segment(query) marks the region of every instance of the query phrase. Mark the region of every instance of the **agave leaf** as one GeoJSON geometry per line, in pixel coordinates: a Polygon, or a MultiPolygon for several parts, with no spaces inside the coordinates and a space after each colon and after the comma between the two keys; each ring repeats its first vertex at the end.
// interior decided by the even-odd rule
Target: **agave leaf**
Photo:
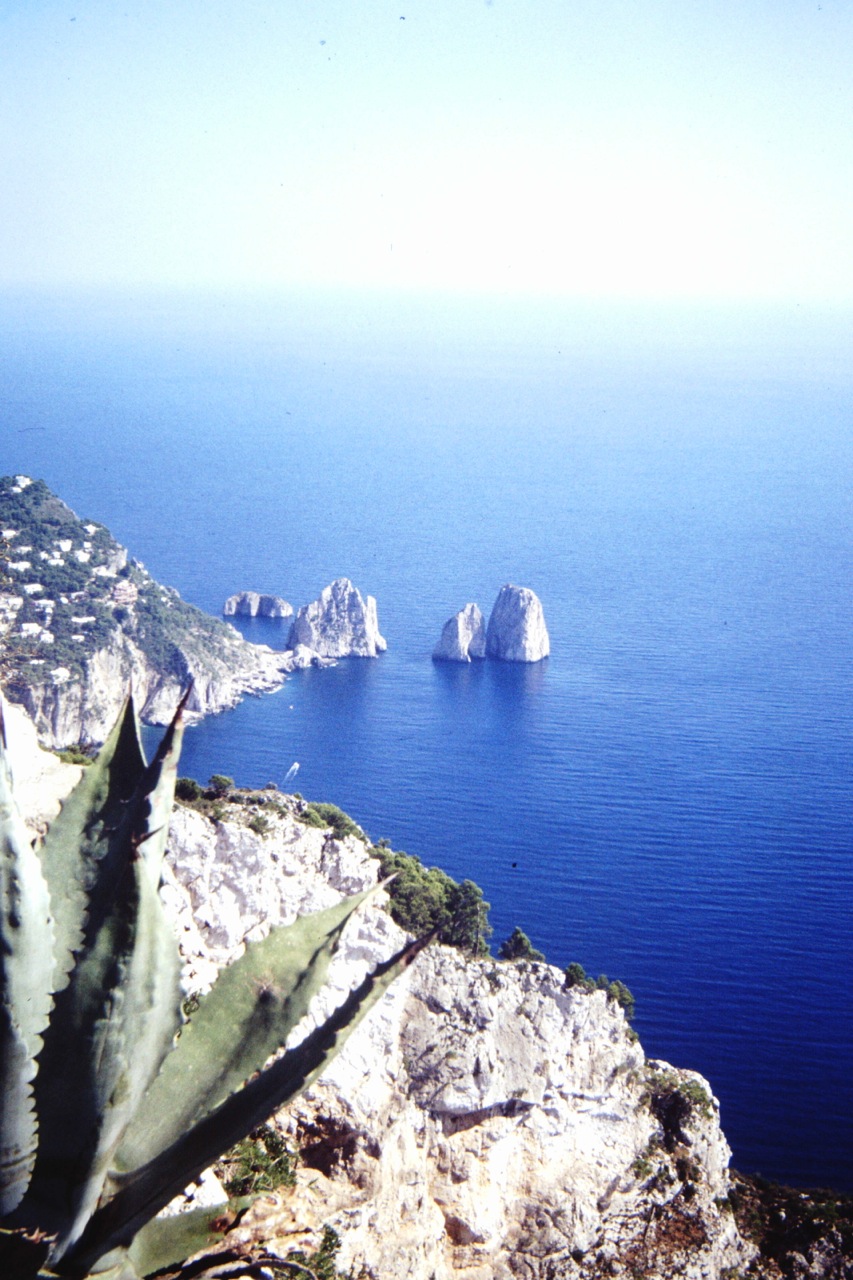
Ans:
{"type": "Polygon", "coordinates": [[[27,1190],[35,1162],[37,1125],[31,1086],[37,1070],[36,1061],[52,1005],[54,933],[47,885],[37,856],[14,801],[3,720],[0,709],[0,1216],[15,1210],[27,1190]]]}
{"type": "Polygon", "coordinates": [[[140,1276],[145,1276],[187,1259],[202,1252],[215,1249],[224,1239],[256,1197],[248,1196],[233,1199],[218,1205],[153,1219],[144,1225],[134,1238],[127,1252],[130,1259],[140,1276]]]}
{"type": "Polygon", "coordinates": [[[234,1092],[277,1051],[307,1012],[313,997],[321,990],[344,927],[358,907],[376,890],[371,890],[272,930],[264,940],[248,945],[243,955],[220,973],[211,991],[203,997],[132,1121],[116,1156],[116,1169],[127,1172],[149,1161],[234,1092]]]}
{"type": "MultiPolygon", "coordinates": [[[[60,993],[47,1035],[36,1095],[43,1132],[33,1182],[22,1208],[25,1222],[35,1221],[58,1236],[51,1258],[56,1263],[80,1233],[97,1203],[115,1150],[131,1117],[173,1043],[180,1019],[180,966],[177,943],[159,901],[157,886],[165,834],[161,819],[171,802],[181,733],[178,717],[133,794],[114,809],[117,822],[95,867],[82,949],[66,990],[60,993]]],[[[95,820],[114,800],[110,795],[95,820]]]]}
{"type": "Polygon", "coordinates": [[[78,783],[64,802],[59,814],[51,825],[41,850],[41,861],[49,887],[56,921],[58,969],[55,982],[56,991],[66,986],[75,955],[83,945],[90,898],[103,862],[107,858],[125,819],[127,805],[143,778],[146,765],[140,742],[133,700],[128,698],[113,729],[95,761],[84,770],[78,783]]]}
{"type": "Polygon", "coordinates": [[[313,1082],[322,1074],[345,1040],[394,980],[431,940],[431,936],[411,943],[378,967],[357,986],[330,1017],[296,1047],[288,1051],[146,1165],[125,1176],[111,1179],[108,1188],[117,1190],[95,1213],[87,1230],[68,1260],[78,1267],[90,1269],[96,1260],[112,1249],[127,1244],[142,1227],[219,1156],[313,1082]]]}

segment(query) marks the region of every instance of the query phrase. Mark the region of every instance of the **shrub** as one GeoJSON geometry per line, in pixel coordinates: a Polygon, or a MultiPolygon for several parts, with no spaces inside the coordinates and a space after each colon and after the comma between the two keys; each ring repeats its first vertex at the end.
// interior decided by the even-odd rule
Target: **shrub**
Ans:
{"type": "Polygon", "coordinates": [[[272,824],[269,818],[265,814],[259,813],[255,813],[249,819],[247,824],[250,830],[259,835],[263,836],[269,833],[272,828],[272,824]]]}
{"type": "Polygon", "coordinates": [[[606,975],[602,974],[596,980],[586,974],[584,967],[579,962],[573,962],[566,968],[564,985],[567,989],[578,988],[587,991],[604,990],[609,998],[621,1006],[629,1022],[635,1014],[635,999],[626,985],[619,980],[610,981],[606,975]]]}
{"type": "Polygon", "coordinates": [[[635,1000],[631,992],[624,983],[619,980],[615,980],[609,983],[606,990],[609,999],[613,1000],[622,1007],[626,1017],[629,1021],[633,1018],[635,1010],[635,1000]]]}
{"type": "Polygon", "coordinates": [[[391,916],[402,928],[416,935],[435,931],[441,941],[482,956],[488,953],[487,940],[492,931],[488,923],[489,904],[483,901],[482,889],[469,879],[459,884],[439,868],[427,868],[417,856],[391,850],[383,843],[371,849],[379,861],[382,875],[395,877],[388,889],[391,916]]]}
{"type": "Polygon", "coordinates": [[[336,837],[341,838],[348,836],[354,836],[362,840],[367,840],[363,831],[342,809],[332,803],[311,802],[305,806],[301,819],[309,825],[324,827],[331,827],[336,837]]]}
{"type": "Polygon", "coordinates": [[[58,750],[55,753],[60,760],[67,764],[87,766],[92,763],[93,757],[91,751],[81,744],[58,750]]]}
{"type": "Polygon", "coordinates": [[[587,975],[583,966],[577,962],[572,962],[565,970],[564,986],[568,989],[576,987],[589,991],[595,990],[596,986],[595,981],[587,975]]]}
{"type": "Polygon", "coordinates": [[[191,803],[199,801],[203,795],[203,790],[199,783],[191,778],[182,777],[177,779],[175,789],[175,795],[177,799],[187,803],[191,803]]]}
{"type": "Polygon", "coordinates": [[[510,961],[522,959],[532,961],[544,961],[545,957],[543,953],[534,948],[529,938],[517,925],[511,934],[500,946],[498,954],[500,959],[510,961]]]}
{"type": "Polygon", "coordinates": [[[323,1228],[321,1244],[315,1252],[308,1254],[302,1251],[291,1251],[286,1258],[287,1275],[295,1277],[295,1280],[335,1280],[339,1273],[336,1268],[336,1259],[341,1243],[339,1235],[328,1225],[323,1228]]]}
{"type": "Polygon", "coordinates": [[[284,1139],[274,1126],[267,1123],[256,1128],[244,1139],[223,1156],[216,1169],[229,1196],[241,1196],[270,1193],[282,1187],[295,1185],[296,1156],[288,1147],[284,1139]]]}
{"type": "Polygon", "coordinates": [[[208,781],[208,789],[213,792],[215,796],[220,797],[225,796],[235,785],[233,778],[222,774],[213,774],[208,781]]]}

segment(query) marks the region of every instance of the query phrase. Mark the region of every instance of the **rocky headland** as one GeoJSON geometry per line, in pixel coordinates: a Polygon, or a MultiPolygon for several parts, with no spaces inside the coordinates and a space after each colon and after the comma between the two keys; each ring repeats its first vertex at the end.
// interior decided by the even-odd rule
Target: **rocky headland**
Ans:
{"type": "MultiPolygon", "coordinates": [[[[23,706],[35,724],[42,744],[53,747],[98,743],[104,739],[131,687],[145,723],[167,724],[187,684],[193,682],[187,714],[195,718],[236,705],[246,694],[261,694],[279,688],[289,672],[311,665],[328,665],[330,650],[338,657],[346,650],[340,621],[322,610],[307,631],[314,645],[295,637],[283,651],[246,641],[234,627],[183,601],[177,591],[156,581],[100,523],[81,521],[42,481],[18,476],[0,478],[0,686],[10,700],[23,706]],[[322,631],[327,620],[331,629],[329,638],[322,631]]],[[[361,602],[361,617],[349,597],[362,599],[350,583],[345,612],[351,651],[370,652],[385,646],[376,626],[376,601],[361,602]]],[[[278,597],[256,597],[269,610],[291,608],[278,597]]],[[[254,593],[244,593],[252,606],[254,593]]]]}
{"type": "Polygon", "coordinates": [[[292,605],[280,596],[249,591],[242,591],[228,597],[223,606],[223,616],[262,617],[283,619],[292,617],[294,611],[292,605]]]}
{"type": "Polygon", "coordinates": [[[486,627],[479,607],[472,603],[467,604],[444,625],[441,636],[432,656],[434,660],[467,662],[474,658],[486,657],[502,661],[532,663],[542,660],[550,653],[550,641],[540,600],[531,589],[508,584],[501,588],[486,627]]]}
{"type": "Polygon", "coordinates": [[[374,657],[386,650],[387,644],[379,631],[376,601],[370,594],[365,599],[348,578],[340,577],[322,591],[318,599],[299,609],[290,630],[288,644],[291,649],[302,644],[323,657],[338,658],[351,656],[374,657]]]}
{"type": "MultiPolygon", "coordinates": [[[[324,1225],[340,1234],[339,1269],[377,1280],[599,1280],[616,1275],[645,1280],[842,1279],[849,1275],[851,1208],[842,1197],[772,1189],[728,1171],[729,1154],[710,1084],[695,1073],[647,1059],[620,1006],[605,993],[568,985],[563,972],[545,963],[471,958],[451,947],[432,945],[378,1005],[319,1082],[275,1121],[299,1157],[295,1186],[262,1198],[238,1233],[247,1247],[260,1243],[272,1255],[315,1246],[324,1225]]],[[[180,936],[187,993],[205,989],[219,967],[271,927],[376,883],[380,862],[352,823],[318,821],[318,807],[268,787],[262,791],[232,791],[207,810],[179,805],[173,815],[162,895],[180,936]]],[[[15,787],[37,833],[81,771],[44,754],[22,709],[6,707],[7,733],[15,765],[15,787]]],[[[380,905],[361,910],[345,936],[319,1016],[323,1015],[380,955],[387,955],[403,935],[380,905]]],[[[216,1179],[205,1179],[205,1196],[217,1196],[216,1179]]]]}

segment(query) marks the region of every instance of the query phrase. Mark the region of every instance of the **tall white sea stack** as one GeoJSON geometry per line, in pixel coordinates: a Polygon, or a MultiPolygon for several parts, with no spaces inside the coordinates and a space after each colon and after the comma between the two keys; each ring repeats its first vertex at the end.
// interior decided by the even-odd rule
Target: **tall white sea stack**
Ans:
{"type": "Polygon", "coordinates": [[[387,648],[386,642],[379,632],[376,602],[372,595],[364,598],[348,578],[339,578],[323,590],[318,599],[299,609],[289,633],[288,648],[293,649],[302,644],[322,656],[333,658],[352,656],[374,657],[387,648]]]}
{"type": "Polygon", "coordinates": [[[508,584],[501,588],[489,619],[486,638],[486,653],[488,657],[505,661],[524,662],[536,662],[548,656],[551,648],[541,603],[533,590],[508,584]]]}
{"type": "Polygon", "coordinates": [[[481,611],[476,603],[468,603],[444,625],[440,639],[433,652],[433,660],[468,662],[473,658],[480,659],[486,657],[486,633],[484,619],[481,611]]]}

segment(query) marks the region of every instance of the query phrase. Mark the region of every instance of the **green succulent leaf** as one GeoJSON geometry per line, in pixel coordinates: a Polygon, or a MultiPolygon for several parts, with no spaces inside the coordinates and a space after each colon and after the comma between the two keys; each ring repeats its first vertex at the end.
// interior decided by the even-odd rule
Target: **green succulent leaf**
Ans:
{"type": "Polygon", "coordinates": [[[320,1076],[347,1038],[401,972],[431,940],[431,936],[411,943],[378,967],[357,986],[332,1015],[297,1046],[289,1050],[146,1165],[125,1176],[111,1179],[108,1189],[112,1194],[94,1215],[87,1230],[69,1259],[85,1269],[110,1249],[127,1244],[140,1229],[221,1154],[312,1083],[320,1076]]]}
{"type": "Polygon", "coordinates": [[[278,1050],[307,1012],[312,1000],[325,984],[330,964],[346,923],[374,889],[272,930],[264,940],[248,945],[243,955],[220,973],[212,989],[202,998],[132,1122],[116,1155],[116,1169],[127,1172],[149,1161],[232,1094],[278,1050]]]}
{"type": "Polygon", "coordinates": [[[75,956],[83,946],[89,909],[98,907],[98,902],[90,903],[92,894],[106,895],[110,882],[104,874],[105,866],[116,860],[116,847],[120,842],[128,805],[145,774],[146,762],[142,751],[133,699],[128,698],[117,722],[95,761],[84,770],[78,783],[63,803],[60,813],[51,825],[41,848],[41,862],[49,887],[56,923],[58,968],[55,983],[56,991],[66,986],[75,956]]]}
{"type": "MultiPolygon", "coordinates": [[[[131,1118],[174,1041],[180,1018],[180,965],[177,943],[158,898],[159,873],[166,836],[162,823],[171,803],[180,739],[179,713],[156,756],[128,797],[126,770],[105,769],[110,785],[100,796],[88,828],[104,830],[88,898],[86,925],[81,950],[67,986],[59,995],[47,1035],[36,1096],[43,1134],[30,1190],[22,1207],[26,1221],[35,1221],[58,1236],[51,1262],[61,1259],[85,1226],[98,1201],[114,1152],[131,1118]],[[107,831],[104,815],[109,813],[116,824],[107,831]]],[[[123,743],[120,733],[102,752],[114,763],[123,743]]]]}
{"type": "Polygon", "coordinates": [[[4,726],[0,709],[0,1216],[13,1212],[27,1191],[35,1162],[38,1127],[31,1086],[37,1070],[36,1061],[53,1002],[53,927],[48,890],[38,857],[14,802],[4,726]]]}
{"type": "Polygon", "coordinates": [[[245,1211],[254,1201],[255,1197],[248,1196],[232,1199],[220,1205],[192,1210],[164,1218],[155,1218],[144,1225],[134,1238],[127,1252],[130,1259],[140,1276],[147,1276],[202,1252],[215,1249],[226,1237],[245,1211]]]}

